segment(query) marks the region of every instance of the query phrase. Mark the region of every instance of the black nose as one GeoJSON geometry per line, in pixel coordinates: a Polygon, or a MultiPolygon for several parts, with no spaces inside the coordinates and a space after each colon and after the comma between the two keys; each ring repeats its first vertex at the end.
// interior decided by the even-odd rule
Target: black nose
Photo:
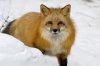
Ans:
{"type": "Polygon", "coordinates": [[[57,29],[53,29],[53,32],[57,32],[59,30],[57,29]]]}

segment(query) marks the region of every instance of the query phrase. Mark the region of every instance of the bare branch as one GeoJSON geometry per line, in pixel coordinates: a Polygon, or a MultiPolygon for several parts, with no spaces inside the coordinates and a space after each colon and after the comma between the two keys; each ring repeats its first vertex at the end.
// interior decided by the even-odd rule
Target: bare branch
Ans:
{"type": "Polygon", "coordinates": [[[2,13],[1,18],[3,21],[3,23],[1,27],[0,28],[0,32],[2,32],[2,30],[6,25],[5,24],[9,23],[10,14],[11,8],[11,0],[8,1],[8,6],[9,6],[7,11],[6,9],[7,13],[6,11],[7,14],[5,18],[4,15],[5,17],[5,11],[6,7],[4,5],[2,13]]]}

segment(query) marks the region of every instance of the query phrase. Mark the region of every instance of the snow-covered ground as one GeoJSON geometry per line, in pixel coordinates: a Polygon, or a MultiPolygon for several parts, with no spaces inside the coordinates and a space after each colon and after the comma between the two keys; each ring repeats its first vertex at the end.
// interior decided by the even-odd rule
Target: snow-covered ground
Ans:
{"type": "MultiPolygon", "coordinates": [[[[2,25],[5,19],[10,15],[10,17],[8,21],[10,21],[19,17],[24,14],[28,12],[33,11],[39,12],[39,7],[41,3],[51,7],[61,7],[69,3],[72,5],[71,14],[71,16],[75,24],[76,28],[76,32],[77,32],[76,36],[76,40],[72,48],[71,53],[68,58],[68,66],[100,66],[100,0],[0,0],[0,25],[2,25]]],[[[56,58],[54,57],[50,57],[42,55],[42,53],[38,50],[34,48],[30,48],[25,46],[23,43],[12,37],[8,35],[2,34],[0,32],[0,66],[34,66],[58,66],[58,63],[56,58]]]]}
{"type": "Polygon", "coordinates": [[[44,54],[43,56],[42,52],[35,48],[31,48],[26,46],[20,41],[13,37],[9,35],[0,33],[0,66],[35,66],[33,65],[37,66],[41,66],[39,65],[44,66],[52,66],[52,64],[50,64],[48,60],[45,58],[44,59],[44,54]]]}

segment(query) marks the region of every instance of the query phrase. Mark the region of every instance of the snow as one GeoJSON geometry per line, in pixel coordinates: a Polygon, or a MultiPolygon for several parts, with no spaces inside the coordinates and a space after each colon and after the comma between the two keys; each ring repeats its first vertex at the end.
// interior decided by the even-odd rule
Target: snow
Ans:
{"type": "Polygon", "coordinates": [[[36,66],[41,66],[39,65],[47,66],[43,63],[47,62],[43,59],[43,55],[38,49],[34,48],[30,48],[26,46],[20,41],[13,37],[9,35],[0,33],[0,66],[31,66],[35,65],[36,66]]]}
{"type": "MultiPolygon", "coordinates": [[[[98,6],[98,4],[94,3],[96,2],[90,3],[86,3],[85,1],[85,3],[80,0],[81,1],[75,2],[73,1],[69,3],[72,3],[73,7],[72,8],[72,15],[73,19],[75,22],[77,33],[76,40],[74,45],[72,49],[71,55],[69,57],[69,66],[74,66],[72,65],[77,66],[100,66],[100,62],[99,64],[100,58],[100,50],[99,52],[100,48],[100,21],[99,23],[100,19],[100,7],[96,7],[94,6],[98,6]]],[[[100,6],[100,1],[97,2],[99,2],[99,6],[100,6]]]]}
{"type": "MultiPolygon", "coordinates": [[[[49,7],[60,7],[64,6],[69,3],[70,3],[72,7],[71,12],[71,16],[74,22],[76,29],[76,39],[71,51],[71,52],[68,58],[68,66],[100,66],[100,1],[98,0],[15,0],[11,0],[11,5],[10,5],[8,0],[0,0],[0,17],[3,17],[4,19],[0,18],[0,25],[4,24],[2,23],[7,16],[7,14],[11,16],[9,20],[10,21],[14,19],[18,18],[22,15],[28,12],[33,11],[40,12],[40,7],[39,7],[41,3],[47,5],[49,7]],[[9,7],[8,9],[7,7],[9,5],[9,7]],[[8,10],[10,7],[10,11],[8,10]],[[3,11],[4,8],[4,13],[3,11]],[[5,6],[5,8],[3,7],[5,6]],[[9,11],[9,13],[7,12],[9,11]]],[[[0,66],[35,66],[54,66],[58,66],[58,63],[56,58],[54,57],[44,56],[39,50],[35,48],[31,48],[26,46],[20,41],[11,36],[4,34],[0,33],[0,66]]]]}
{"type": "Polygon", "coordinates": [[[48,61],[48,59],[53,59],[48,56],[45,56],[45,58],[41,51],[35,48],[31,48],[24,45],[24,43],[23,43],[17,39],[12,36],[6,34],[0,33],[0,66],[31,66],[35,65],[36,66],[41,66],[39,65],[44,66],[48,66],[57,65],[58,64],[56,58],[52,58],[55,59],[54,61],[50,60],[52,61],[48,61]],[[56,65],[55,63],[56,61],[56,65]],[[52,63],[49,63],[50,62],[52,63]]]}

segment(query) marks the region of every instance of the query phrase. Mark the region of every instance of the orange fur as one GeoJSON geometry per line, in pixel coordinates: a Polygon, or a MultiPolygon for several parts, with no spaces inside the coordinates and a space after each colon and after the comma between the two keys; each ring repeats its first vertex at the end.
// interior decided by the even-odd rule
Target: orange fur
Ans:
{"type": "MultiPolygon", "coordinates": [[[[68,5],[63,8],[49,8],[45,6],[42,5],[41,8],[42,13],[31,12],[26,14],[20,18],[18,19],[14,22],[13,23],[10,28],[10,34],[17,38],[23,42],[26,43],[24,44],[30,47],[35,47],[39,49],[43,52],[46,53],[44,52],[48,53],[49,48],[53,47],[52,46],[48,40],[47,40],[42,37],[41,38],[41,34],[43,31],[43,27],[44,27],[43,25],[45,20],[48,20],[46,21],[51,20],[55,20],[56,17],[61,17],[59,18],[63,20],[64,18],[66,22],[67,19],[67,25],[69,32],[69,36],[65,39],[64,40],[62,44],[64,50],[65,50],[64,52],[60,54],[56,54],[56,56],[57,56],[60,63],[61,63],[61,61],[60,57],[63,59],[65,59],[69,54],[72,46],[75,39],[75,28],[71,19],[70,18],[70,9],[68,9],[69,6],[68,5]],[[47,17],[49,18],[47,19],[45,18],[47,17]],[[50,20],[49,17],[51,18],[50,20]],[[51,17],[49,16],[53,16],[51,17]],[[65,16],[62,16],[63,15],[65,16]]],[[[59,65],[61,66],[61,64],[59,65]]],[[[63,64],[62,66],[64,66],[63,64]]]]}

